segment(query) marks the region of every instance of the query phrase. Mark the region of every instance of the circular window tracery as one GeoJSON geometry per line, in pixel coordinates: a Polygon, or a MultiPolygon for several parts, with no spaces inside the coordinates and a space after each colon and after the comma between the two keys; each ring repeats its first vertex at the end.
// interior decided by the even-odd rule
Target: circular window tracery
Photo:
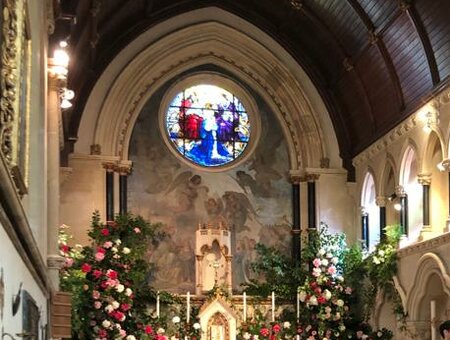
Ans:
{"type": "Polygon", "coordinates": [[[189,87],[178,93],[170,103],[165,120],[166,130],[170,140],[179,153],[195,164],[206,167],[217,167],[233,162],[242,155],[250,140],[251,125],[248,114],[242,103],[236,96],[220,87],[213,85],[202,84],[189,87]]]}

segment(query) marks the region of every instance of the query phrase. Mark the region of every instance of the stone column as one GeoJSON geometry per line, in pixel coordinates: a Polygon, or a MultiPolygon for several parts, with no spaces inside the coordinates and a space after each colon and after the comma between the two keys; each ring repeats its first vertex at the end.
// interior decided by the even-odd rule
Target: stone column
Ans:
{"type": "Polygon", "coordinates": [[[396,189],[396,193],[397,195],[400,199],[401,210],[400,211],[400,224],[402,228],[403,234],[403,235],[407,237],[409,233],[408,226],[408,203],[407,194],[404,189],[403,186],[397,186],[396,189]]]}
{"type": "Polygon", "coordinates": [[[427,235],[433,233],[430,223],[430,192],[431,178],[431,174],[418,174],[418,182],[422,185],[423,191],[423,223],[420,235],[420,240],[424,240],[429,239],[433,235],[427,235]]]}
{"type": "Polygon", "coordinates": [[[196,255],[196,269],[197,267],[196,274],[196,295],[202,295],[203,287],[202,282],[202,263],[204,256],[202,255],[196,255]]]}
{"type": "Polygon", "coordinates": [[[361,207],[361,238],[367,250],[368,249],[369,249],[370,240],[369,239],[369,216],[364,207],[361,207]]]}
{"type": "Polygon", "coordinates": [[[233,256],[231,255],[227,255],[225,256],[226,260],[226,264],[227,268],[226,269],[227,273],[226,278],[227,276],[227,283],[226,281],[227,289],[228,292],[231,296],[232,292],[232,260],[233,256]]]}
{"type": "Polygon", "coordinates": [[[446,223],[446,230],[443,231],[446,232],[450,232],[450,159],[445,159],[439,164],[439,168],[443,171],[446,171],[448,174],[448,215],[446,223]]]}
{"type": "Polygon", "coordinates": [[[119,213],[123,215],[123,214],[127,214],[128,211],[127,206],[127,178],[131,171],[131,166],[119,165],[116,169],[116,170],[119,174],[119,213]]]}
{"type": "Polygon", "coordinates": [[[316,205],[316,182],[319,178],[320,174],[308,174],[306,177],[308,188],[308,229],[314,229],[314,231],[317,227],[316,216],[317,212],[316,205]]]}
{"type": "Polygon", "coordinates": [[[301,229],[300,225],[301,221],[300,210],[300,187],[301,177],[296,175],[291,175],[290,179],[292,184],[292,196],[293,222],[291,231],[293,236],[292,239],[293,244],[292,245],[292,257],[296,265],[300,265],[301,259],[301,229]]]}
{"type": "MultiPolygon", "coordinates": [[[[60,89],[65,86],[65,79],[61,79],[58,75],[49,72],[47,105],[47,200],[47,262],[49,277],[53,287],[56,291],[59,287],[59,270],[64,263],[64,259],[59,254],[58,238],[59,232],[60,176],[60,153],[61,149],[60,138],[61,114],[60,101],[60,89]]],[[[51,70],[51,65],[49,65],[49,71],[51,70]]]]}
{"type": "Polygon", "coordinates": [[[385,231],[386,225],[386,205],[387,201],[386,197],[382,196],[377,196],[376,199],[376,203],[379,208],[379,224],[380,224],[379,228],[380,236],[380,240],[384,240],[386,237],[386,229],[385,231]]]}
{"type": "Polygon", "coordinates": [[[113,221],[114,219],[114,172],[116,168],[116,163],[110,162],[106,162],[102,164],[104,165],[103,166],[106,171],[106,221],[113,221]]]}

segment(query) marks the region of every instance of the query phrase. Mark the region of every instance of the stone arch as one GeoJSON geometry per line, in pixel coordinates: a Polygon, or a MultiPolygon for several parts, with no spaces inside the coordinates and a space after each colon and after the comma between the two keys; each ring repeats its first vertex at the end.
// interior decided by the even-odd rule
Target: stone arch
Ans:
{"type": "Polygon", "coordinates": [[[421,169],[421,173],[431,173],[433,169],[432,168],[432,160],[433,152],[437,143],[441,151],[443,158],[445,158],[445,143],[443,138],[439,131],[432,130],[428,136],[426,142],[423,152],[422,157],[423,161],[421,169]]]}
{"type": "Polygon", "coordinates": [[[414,152],[414,155],[416,159],[417,165],[417,174],[419,174],[422,167],[422,163],[420,155],[419,150],[416,144],[412,139],[408,138],[403,145],[402,149],[399,156],[400,156],[400,165],[398,173],[399,177],[398,182],[399,185],[404,185],[405,178],[404,177],[405,165],[406,167],[405,161],[407,161],[406,157],[408,152],[414,152]]]}
{"type": "Polygon", "coordinates": [[[389,152],[386,156],[386,163],[384,167],[381,172],[380,176],[378,191],[380,195],[388,196],[393,193],[392,192],[388,192],[386,191],[388,183],[387,183],[390,170],[392,169],[394,181],[394,186],[393,190],[398,184],[398,175],[397,166],[395,160],[389,152]]]}
{"type": "Polygon", "coordinates": [[[411,290],[407,297],[406,306],[406,310],[409,315],[411,321],[419,320],[421,316],[422,300],[429,292],[427,288],[429,280],[433,275],[437,275],[441,280],[443,289],[446,295],[450,298],[450,278],[446,264],[436,253],[426,253],[418,260],[417,270],[411,290]]]}
{"type": "Polygon", "coordinates": [[[143,106],[152,93],[168,80],[199,65],[214,64],[241,79],[250,86],[265,100],[276,115],[280,122],[289,148],[291,169],[302,169],[306,167],[319,167],[322,158],[332,158],[331,166],[340,167],[336,137],[325,107],[316,90],[299,65],[292,61],[285,51],[273,41],[268,36],[254,33],[258,30],[249,23],[234,17],[231,13],[215,8],[196,10],[196,21],[184,27],[179,23],[195,20],[189,12],[164,23],[152,30],[159,39],[145,33],[129,45],[128,51],[121,54],[115,59],[100,78],[87,102],[80,126],[80,137],[75,148],[76,152],[86,153],[90,145],[100,145],[102,154],[119,157],[122,161],[128,159],[128,144],[135,121],[143,106]],[[233,48],[237,40],[240,41],[240,49],[233,48]],[[234,27],[237,21],[244,29],[234,27]],[[209,21],[203,22],[206,16],[209,21]],[[213,21],[211,15],[217,19],[213,21]]]}

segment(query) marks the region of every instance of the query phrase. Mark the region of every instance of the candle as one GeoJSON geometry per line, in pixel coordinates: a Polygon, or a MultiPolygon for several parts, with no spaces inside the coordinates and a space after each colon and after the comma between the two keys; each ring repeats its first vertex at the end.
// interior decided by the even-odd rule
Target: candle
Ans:
{"type": "Polygon", "coordinates": [[[247,305],[246,296],[246,292],[244,292],[243,295],[243,321],[246,322],[247,314],[247,305]]]}
{"type": "Polygon", "coordinates": [[[297,308],[296,306],[297,315],[296,313],[297,319],[298,320],[299,320],[300,314],[300,295],[297,291],[297,297],[296,302],[297,308]]]}
{"type": "Polygon", "coordinates": [[[272,322],[275,322],[275,294],[276,293],[272,292],[272,322]]]}
{"type": "Polygon", "coordinates": [[[436,340],[436,334],[434,322],[435,322],[436,314],[436,302],[435,300],[431,300],[430,303],[430,311],[431,337],[432,340],[436,340]]]}
{"type": "Polygon", "coordinates": [[[186,322],[189,323],[190,319],[190,293],[188,290],[187,295],[187,311],[186,322]]]}
{"type": "Polygon", "coordinates": [[[160,300],[159,291],[157,291],[156,304],[156,313],[158,319],[160,316],[160,300]]]}

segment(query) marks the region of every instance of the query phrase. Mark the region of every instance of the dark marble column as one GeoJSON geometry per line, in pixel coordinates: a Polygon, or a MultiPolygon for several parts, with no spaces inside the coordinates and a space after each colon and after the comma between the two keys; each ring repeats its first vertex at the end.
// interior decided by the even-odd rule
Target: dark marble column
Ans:
{"type": "Polygon", "coordinates": [[[300,265],[301,259],[301,228],[300,223],[301,225],[300,204],[300,177],[298,176],[291,175],[292,191],[292,204],[293,202],[292,210],[293,214],[292,225],[292,257],[296,265],[300,265]]]}
{"type": "Polygon", "coordinates": [[[378,196],[376,199],[376,203],[379,208],[379,228],[380,240],[384,240],[386,237],[386,229],[385,231],[386,225],[386,205],[387,199],[383,196],[378,196]]]}
{"type": "Polygon", "coordinates": [[[114,219],[114,173],[116,168],[116,164],[111,162],[112,163],[108,162],[109,163],[103,163],[103,166],[106,171],[106,220],[109,221],[113,221],[114,219]]]}
{"type": "Polygon", "coordinates": [[[369,216],[364,207],[361,207],[361,237],[366,249],[369,249],[370,240],[369,239],[369,216]]]}
{"type": "Polygon", "coordinates": [[[440,170],[448,172],[448,189],[447,187],[448,193],[448,203],[447,201],[448,207],[448,215],[446,223],[446,231],[450,231],[450,159],[444,159],[439,165],[440,170]]]}
{"type": "Polygon", "coordinates": [[[396,193],[397,195],[400,199],[401,210],[400,211],[400,224],[402,228],[403,234],[407,237],[409,233],[408,222],[408,201],[407,194],[402,186],[398,186],[396,189],[396,193]]]}
{"type": "Polygon", "coordinates": [[[316,217],[317,213],[316,204],[316,181],[318,180],[319,176],[318,174],[308,174],[306,177],[307,181],[308,195],[308,229],[316,229],[317,227],[316,217]]]}
{"type": "Polygon", "coordinates": [[[431,174],[420,174],[418,177],[418,182],[422,185],[423,191],[422,199],[423,201],[423,228],[424,230],[428,228],[429,230],[430,226],[430,192],[431,178],[431,174]]]}
{"type": "Polygon", "coordinates": [[[120,214],[127,214],[128,211],[127,206],[127,180],[129,173],[130,175],[131,170],[129,166],[119,166],[117,167],[117,171],[119,174],[119,210],[120,214]]]}

